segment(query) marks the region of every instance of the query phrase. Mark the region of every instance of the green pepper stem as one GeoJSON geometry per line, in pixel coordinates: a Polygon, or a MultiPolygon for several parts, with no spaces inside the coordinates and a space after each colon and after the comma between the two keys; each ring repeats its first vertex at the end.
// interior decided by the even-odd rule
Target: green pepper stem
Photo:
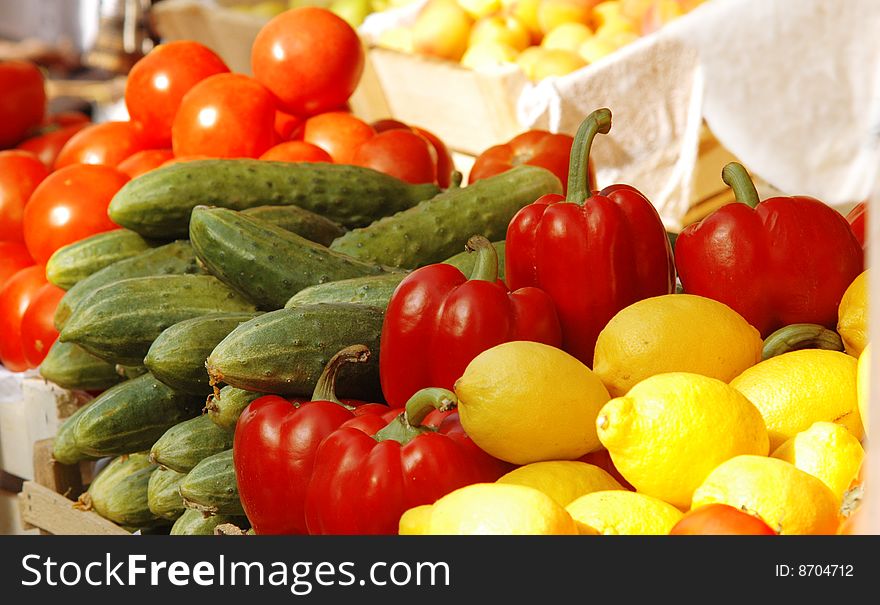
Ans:
{"type": "Polygon", "coordinates": [[[488,281],[494,283],[498,277],[498,258],[497,253],[493,245],[488,239],[480,235],[474,235],[468,241],[466,245],[466,250],[471,253],[476,252],[477,257],[469,278],[471,280],[477,280],[488,281]]]}
{"type": "Polygon", "coordinates": [[[332,357],[323,370],[317,382],[310,401],[330,401],[351,410],[355,408],[341,402],[337,397],[335,390],[336,382],[338,374],[343,365],[349,363],[364,363],[370,358],[370,350],[364,345],[357,344],[342,349],[332,357]]]}
{"type": "Polygon", "coordinates": [[[730,162],[722,169],[722,179],[724,183],[733,189],[737,201],[746,204],[752,208],[756,207],[760,201],[757,191],[753,182],[744,166],[736,162],[730,162]]]}
{"type": "Polygon", "coordinates": [[[448,390],[440,388],[425,388],[417,392],[407,401],[404,412],[395,417],[389,424],[375,433],[374,438],[378,441],[394,440],[404,445],[416,437],[434,430],[421,424],[430,412],[434,410],[447,411],[457,406],[457,399],[454,393],[448,390]]]}
{"type": "Polygon", "coordinates": [[[834,331],[817,324],[800,323],[788,325],[774,332],[765,339],[762,351],[762,360],[764,360],[793,351],[804,349],[820,349],[838,351],[843,351],[844,347],[841,337],[834,331]]]}
{"type": "Polygon", "coordinates": [[[608,108],[602,108],[594,111],[582,122],[575,137],[571,150],[569,167],[567,201],[581,204],[592,195],[594,184],[591,180],[589,172],[589,157],[593,141],[597,133],[606,134],[610,131],[612,114],[608,108]]]}

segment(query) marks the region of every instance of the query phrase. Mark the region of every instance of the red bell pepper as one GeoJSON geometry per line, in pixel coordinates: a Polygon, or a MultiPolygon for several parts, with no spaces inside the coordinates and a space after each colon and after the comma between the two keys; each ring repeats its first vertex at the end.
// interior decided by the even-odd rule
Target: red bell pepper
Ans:
{"type": "Polygon", "coordinates": [[[850,211],[846,218],[856,238],[862,247],[865,248],[866,238],[867,202],[860,202],[850,211]]]}
{"type": "Polygon", "coordinates": [[[760,202],[754,185],[743,165],[731,163],[723,168],[722,178],[734,191],[738,202],[721,207],[700,222],[688,226],[679,235],[676,245],[676,263],[684,291],[720,301],[737,311],[765,337],[777,329],[790,324],[811,323],[833,328],[837,324],[839,303],[847,287],[863,270],[863,250],[844,217],[834,209],[811,197],[776,197],[760,202]]]}
{"type": "Polygon", "coordinates": [[[428,413],[436,409],[444,410],[457,405],[455,394],[445,389],[429,388],[418,392],[407,402],[405,410],[387,424],[376,417],[357,418],[358,428],[346,424],[329,435],[318,448],[306,502],[306,521],[310,534],[397,534],[399,517],[410,507],[432,503],[447,493],[469,484],[495,481],[513,467],[486,454],[469,439],[461,427],[457,413],[447,415],[436,429],[423,424],[428,413]]]}
{"type": "Polygon", "coordinates": [[[317,384],[311,402],[291,401],[275,395],[260,397],[249,404],[238,419],[234,439],[234,466],[242,504],[256,534],[306,534],[304,511],[306,490],[312,471],[316,451],[321,440],[345,422],[362,416],[375,415],[379,418],[390,410],[386,405],[336,399],[334,389],[335,379],[343,364],[365,362],[369,356],[369,350],[360,344],[342,350],[330,360],[317,384]]]}
{"type": "Polygon", "coordinates": [[[545,195],[516,214],[509,225],[506,241],[506,276],[511,289],[537,285],[553,299],[562,329],[563,339],[562,348],[591,367],[597,336],[611,318],[623,308],[641,299],[674,292],[675,273],[671,247],[662,222],[655,208],[639,191],[627,185],[613,185],[591,195],[593,185],[587,169],[591,144],[597,133],[609,133],[612,115],[608,109],[600,109],[590,114],[579,128],[571,153],[567,196],[555,194],[545,195]]]}
{"type": "Polygon", "coordinates": [[[393,407],[402,407],[417,390],[432,386],[451,389],[472,359],[485,350],[502,343],[515,340],[531,340],[557,347],[560,343],[560,330],[552,302],[545,293],[535,288],[524,288],[511,292],[497,279],[498,265],[497,253],[489,241],[480,235],[469,239],[468,249],[479,255],[469,280],[459,269],[447,264],[434,264],[415,270],[399,284],[388,305],[381,335],[380,366],[381,384],[386,401],[393,407]]]}

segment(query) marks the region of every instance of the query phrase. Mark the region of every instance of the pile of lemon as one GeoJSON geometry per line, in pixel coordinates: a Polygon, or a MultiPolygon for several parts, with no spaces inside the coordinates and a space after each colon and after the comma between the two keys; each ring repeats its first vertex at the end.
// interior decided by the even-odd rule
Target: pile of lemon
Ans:
{"type": "Polygon", "coordinates": [[[839,532],[857,505],[864,451],[862,444],[867,426],[866,394],[867,386],[867,271],[852,283],[840,304],[838,330],[846,351],[807,348],[776,354],[741,316],[722,303],[698,296],[675,294],[641,300],[618,313],[599,335],[592,370],[560,349],[532,342],[511,342],[493,348],[476,357],[455,385],[462,425],[473,441],[488,453],[520,466],[493,484],[476,484],[453,492],[432,505],[411,509],[400,519],[401,534],[668,534],[686,516],[709,505],[723,504],[756,518],[777,534],[831,534],[839,532]]]}

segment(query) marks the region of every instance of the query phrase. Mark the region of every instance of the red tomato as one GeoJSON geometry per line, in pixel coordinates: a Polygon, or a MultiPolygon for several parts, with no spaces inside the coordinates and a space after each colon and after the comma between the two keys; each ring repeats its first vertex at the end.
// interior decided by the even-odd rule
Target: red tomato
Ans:
{"type": "Polygon", "coordinates": [[[24,242],[22,223],[24,208],[37,185],[48,175],[48,170],[33,153],[17,150],[0,151],[0,241],[13,241],[24,242]]]}
{"type": "Polygon", "coordinates": [[[401,129],[407,130],[411,128],[406,124],[396,120],[390,119],[377,120],[371,124],[378,134],[379,133],[384,132],[388,130],[401,129]]]}
{"type": "Polygon", "coordinates": [[[30,367],[36,367],[40,365],[59,334],[54,325],[54,314],[59,301],[65,294],[64,290],[50,283],[46,283],[38,291],[28,306],[21,320],[21,343],[24,356],[26,361],[30,367]]]}
{"type": "MultiPolygon", "coordinates": [[[[507,171],[520,164],[525,164],[543,167],[554,173],[562,181],[564,191],[567,187],[570,154],[574,137],[562,134],[553,134],[547,131],[531,130],[512,138],[508,143],[491,147],[477,157],[470,172],[469,183],[507,171]]],[[[593,168],[590,163],[590,171],[592,176],[593,168]]],[[[591,178],[591,183],[596,179],[591,178]]]]}
{"type": "Polygon", "coordinates": [[[37,155],[41,162],[49,169],[53,169],[56,160],[61,150],[72,137],[89,125],[89,122],[82,122],[52,130],[46,129],[45,133],[28,139],[19,145],[17,149],[31,152],[37,155]]]}
{"type": "Polygon", "coordinates": [[[184,155],[173,157],[162,164],[162,167],[168,166],[179,163],[183,163],[192,161],[196,161],[216,159],[216,158],[210,156],[204,155],[184,155]]]}
{"type": "Polygon", "coordinates": [[[207,47],[192,41],[176,41],[159,45],[132,67],[126,81],[125,101],[131,119],[143,124],[155,147],[167,147],[171,146],[172,124],[183,97],[194,85],[212,75],[230,72],[223,60],[207,47]]]}
{"type": "Polygon", "coordinates": [[[356,165],[371,168],[411,183],[434,183],[437,179],[437,155],[431,143],[423,137],[410,130],[394,129],[380,133],[363,143],[358,147],[352,163],[356,165]]]}
{"type": "Polygon", "coordinates": [[[129,178],[133,178],[161,166],[175,157],[170,149],[151,149],[137,152],[133,154],[121,162],[117,167],[119,171],[125,173],[129,178]]]}
{"type": "Polygon", "coordinates": [[[286,141],[271,148],[259,158],[262,160],[295,162],[325,162],[332,163],[332,158],[327,152],[315,145],[301,141],[286,141]]]}
{"type": "Polygon", "coordinates": [[[172,145],[175,155],[206,155],[223,158],[258,157],[275,144],[275,100],[267,89],[253,78],[240,74],[220,74],[209,77],[195,85],[183,98],[172,127],[172,145]]]}
{"type": "Polygon", "coordinates": [[[0,149],[11,147],[21,142],[31,129],[38,127],[43,122],[46,106],[46,98],[42,73],[35,64],[24,61],[0,61],[0,149]]]}
{"type": "Polygon", "coordinates": [[[55,162],[55,170],[74,164],[94,164],[105,165],[114,167],[133,154],[144,149],[148,148],[148,142],[143,133],[143,129],[139,124],[132,122],[107,122],[89,125],[72,137],[61,150],[55,162]]]}
{"type": "Polygon", "coordinates": [[[304,123],[302,119],[296,116],[280,111],[276,111],[275,120],[275,130],[279,141],[288,141],[302,138],[303,127],[304,123]]]}
{"type": "Polygon", "coordinates": [[[127,176],[114,168],[98,165],[78,164],[64,168],[51,174],[37,187],[25,209],[24,218],[24,234],[26,244],[33,258],[40,263],[45,263],[54,251],[61,247],[94,234],[118,228],[108,217],[107,208],[114,194],[129,180],[127,176]]]}
{"type": "Polygon", "coordinates": [[[302,7],[287,11],[275,17],[260,30],[252,46],[251,63],[254,76],[275,94],[285,111],[298,115],[309,116],[337,108],[345,104],[357,86],[364,68],[364,51],[356,31],[345,21],[328,10],[315,7],[302,7]]]}
{"type": "Polygon", "coordinates": [[[670,531],[670,535],[778,535],[765,522],[758,517],[728,505],[717,503],[706,505],[690,511],[683,516],[670,531]]]}
{"type": "Polygon", "coordinates": [[[413,131],[428,140],[434,148],[436,154],[437,178],[436,183],[442,188],[447,188],[450,186],[455,169],[453,158],[444,143],[434,134],[426,130],[416,127],[411,127],[399,121],[391,119],[375,121],[372,125],[376,131],[380,133],[390,130],[400,129],[413,131]]]}
{"type": "Polygon", "coordinates": [[[846,218],[850,225],[851,229],[859,242],[865,249],[866,241],[867,203],[868,202],[864,201],[859,203],[847,214],[846,218]]]}
{"type": "Polygon", "coordinates": [[[358,148],[361,144],[376,135],[375,130],[367,123],[349,114],[342,112],[330,112],[311,117],[305,123],[303,134],[303,140],[319,147],[329,153],[335,163],[344,164],[351,164],[358,148]]]}
{"type": "Polygon", "coordinates": [[[0,355],[0,362],[11,371],[17,372],[26,370],[29,366],[25,358],[21,340],[21,321],[29,305],[41,287],[46,284],[45,269],[44,265],[36,265],[19,270],[0,290],[0,355]]]}
{"type": "Polygon", "coordinates": [[[20,270],[27,267],[31,266],[35,263],[23,243],[15,242],[10,242],[0,241],[0,287],[1,289],[7,280],[20,270]]]}
{"type": "Polygon", "coordinates": [[[86,124],[91,121],[89,116],[82,112],[78,111],[65,111],[51,114],[45,117],[44,123],[42,129],[52,128],[50,127],[59,128],[79,124],[86,124]]]}

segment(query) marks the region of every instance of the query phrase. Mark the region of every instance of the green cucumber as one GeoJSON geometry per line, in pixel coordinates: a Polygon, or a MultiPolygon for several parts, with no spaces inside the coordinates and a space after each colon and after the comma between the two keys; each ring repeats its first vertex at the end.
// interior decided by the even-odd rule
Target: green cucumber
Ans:
{"type": "Polygon", "coordinates": [[[242,517],[226,515],[206,515],[195,509],[186,509],[184,513],[180,516],[171,528],[170,535],[214,535],[214,529],[219,525],[230,523],[235,525],[240,528],[250,527],[246,517],[242,517]]]}
{"type": "Polygon", "coordinates": [[[188,472],[202,460],[207,457],[228,449],[232,447],[233,437],[233,431],[225,430],[219,427],[206,415],[202,415],[180,423],[167,430],[153,445],[150,452],[150,457],[152,461],[164,467],[182,473],[188,472]]]}
{"type": "Polygon", "coordinates": [[[163,331],[153,342],[144,359],[144,364],[155,377],[174,389],[193,394],[207,395],[213,392],[205,366],[205,360],[217,344],[221,341],[237,326],[255,317],[257,313],[225,313],[207,315],[186,320],[175,324],[163,331]]]}
{"type": "Polygon", "coordinates": [[[148,450],[169,428],[183,421],[198,415],[203,404],[203,399],[174,391],[148,373],[115,386],[98,396],[79,416],[73,426],[73,438],[76,448],[84,456],[112,456],[148,450]]]}
{"type": "Polygon", "coordinates": [[[214,277],[205,275],[165,275],[129,279],[109,284],[95,291],[81,301],[58,336],[62,342],[73,342],[102,359],[125,365],[141,365],[153,341],[166,329],[183,320],[220,312],[255,312],[254,306],[214,277]]]}
{"type": "Polygon", "coordinates": [[[62,464],[68,465],[75,464],[82,460],[93,460],[99,457],[86,455],[76,444],[75,433],[74,429],[78,420],[92,403],[91,401],[78,409],[61,423],[53,441],[53,459],[62,464]]]}
{"type": "Polygon", "coordinates": [[[406,277],[406,273],[394,273],[348,279],[319,284],[306,288],[297,293],[287,301],[284,308],[323,303],[353,303],[382,308],[386,308],[394,291],[401,281],[406,277]]]}
{"type": "Polygon", "coordinates": [[[115,364],[105,361],[89,353],[74,343],[63,343],[56,340],[39,367],[39,371],[42,377],[65,389],[78,390],[104,390],[122,381],[126,378],[118,372],[115,364]]]}
{"type": "Polygon", "coordinates": [[[318,304],[283,309],[265,314],[239,326],[218,344],[207,360],[208,373],[216,383],[222,382],[239,388],[257,392],[310,396],[323,369],[332,356],[345,347],[355,344],[366,345],[371,351],[370,361],[360,364],[347,364],[336,385],[340,396],[382,401],[378,375],[379,341],[385,309],[355,304],[318,304]]]}
{"type": "Polygon", "coordinates": [[[234,431],[239,417],[243,411],[251,402],[266,394],[236,388],[231,386],[224,386],[217,394],[209,396],[205,407],[208,417],[220,428],[229,431],[234,431]]]}
{"type": "Polygon", "coordinates": [[[217,515],[244,515],[239,495],[233,461],[233,450],[229,449],[206,458],[200,462],[188,473],[179,486],[179,490],[186,507],[210,514],[217,515]]]}
{"type": "Polygon", "coordinates": [[[117,262],[85,278],[70,289],[60,301],[56,310],[54,319],[56,328],[61,331],[76,306],[81,300],[102,286],[125,279],[158,275],[195,274],[202,274],[206,273],[198,264],[194,253],[188,241],[177,241],[147,251],[128,259],[117,262]]]}
{"type": "Polygon", "coordinates": [[[173,521],[180,517],[186,510],[182,498],[179,493],[179,486],[186,474],[167,469],[159,468],[151,475],[147,490],[148,506],[151,512],[158,517],[173,521]]]}
{"type": "Polygon", "coordinates": [[[241,211],[247,216],[271,223],[285,230],[296,234],[309,240],[328,247],[332,241],[346,232],[345,228],[329,219],[304,209],[297,206],[289,205],[287,206],[259,206],[241,211]]]}
{"type": "Polygon", "coordinates": [[[413,185],[371,169],[341,164],[273,162],[249,159],[220,159],[178,163],[149,172],[127,183],[113,198],[108,209],[111,220],[146,237],[187,237],[190,212],[200,204],[240,210],[265,205],[295,205],[328,218],[346,227],[364,226],[379,218],[413,206],[437,194],[438,188],[431,184],[413,185]]]}
{"type": "Polygon", "coordinates": [[[133,257],[151,248],[153,244],[131,230],[117,229],[91,236],[60,248],[53,253],[46,265],[46,277],[49,282],[65,290],[69,289],[75,284],[96,272],[121,260],[133,257]]]}
{"type": "MultiPolygon", "coordinates": [[[[468,251],[464,251],[449,258],[443,262],[454,266],[460,270],[464,275],[468,276],[472,273],[477,257],[477,255],[468,251]]],[[[505,280],[505,240],[493,242],[497,255],[498,261],[498,279],[505,280]]]]}
{"type": "Polygon", "coordinates": [[[86,493],[81,496],[78,503],[81,509],[93,510],[101,516],[115,523],[131,528],[150,527],[167,523],[152,512],[148,504],[148,487],[151,475],[159,468],[150,462],[148,455],[141,453],[133,453],[129,455],[117,457],[98,473],[86,493]]]}
{"type": "Polygon", "coordinates": [[[550,172],[540,167],[521,165],[507,172],[481,180],[465,188],[448,190],[414,207],[377,221],[366,227],[353,230],[334,241],[330,249],[370,262],[410,269],[441,261],[459,252],[472,235],[482,235],[490,240],[499,240],[505,237],[509,222],[518,211],[544,194],[561,193],[562,187],[558,178],[550,172]]]}
{"type": "Polygon", "coordinates": [[[249,217],[239,212],[222,208],[197,207],[193,210],[190,225],[190,239],[196,254],[210,272],[232,288],[256,303],[258,307],[267,310],[281,309],[291,296],[306,287],[336,280],[385,273],[385,269],[378,265],[350,258],[269,223],[249,217]]]}

